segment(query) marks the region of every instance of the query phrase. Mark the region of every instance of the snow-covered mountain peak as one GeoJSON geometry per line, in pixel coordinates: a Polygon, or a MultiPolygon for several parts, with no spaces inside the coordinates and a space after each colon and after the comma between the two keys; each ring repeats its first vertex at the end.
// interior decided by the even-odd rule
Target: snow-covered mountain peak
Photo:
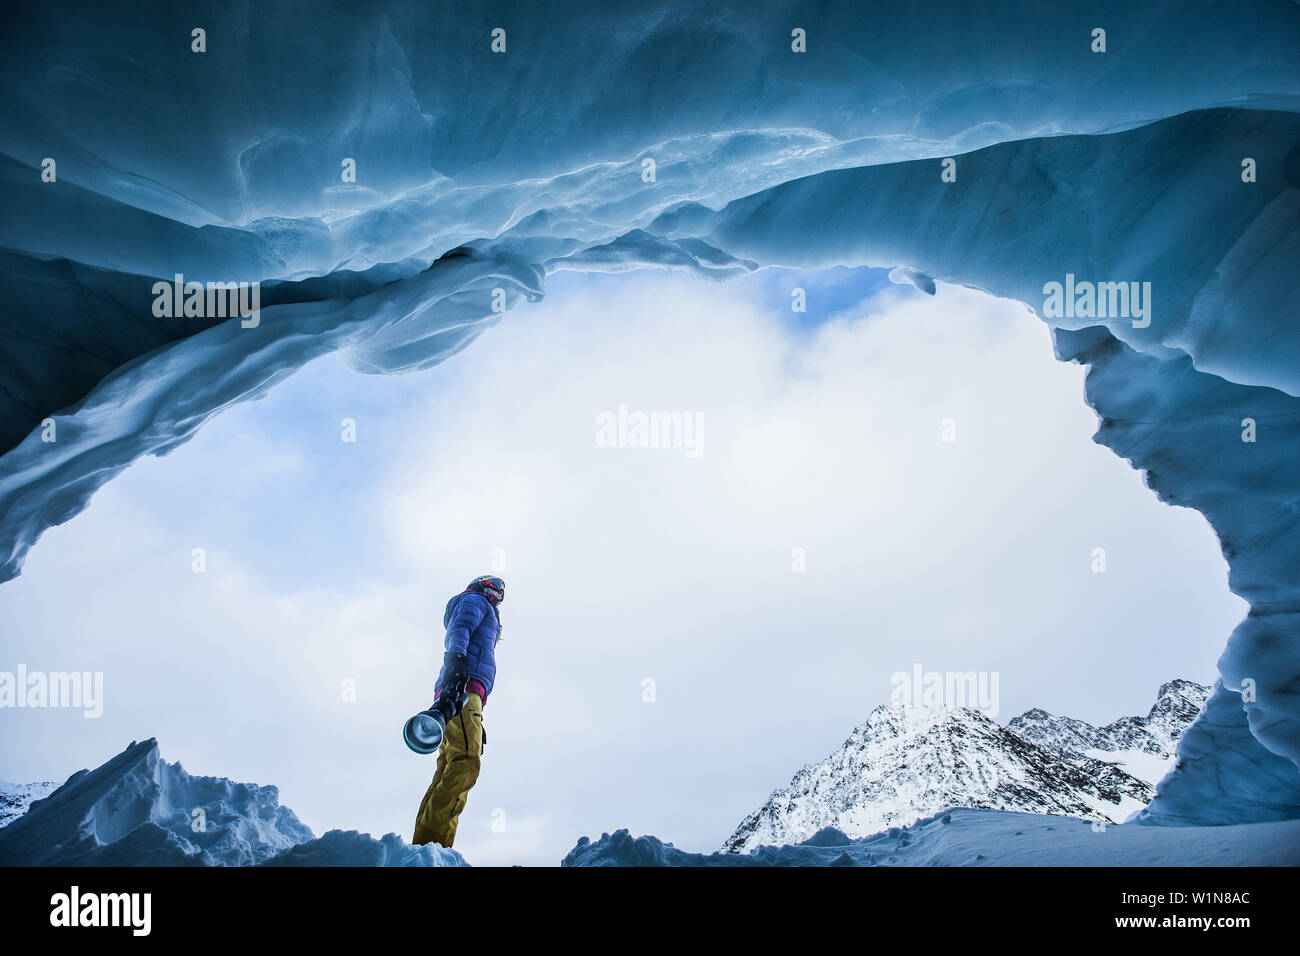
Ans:
{"type": "Polygon", "coordinates": [[[0,829],[24,814],[30,805],[46,796],[59,786],[57,782],[44,781],[22,784],[0,781],[0,829]]]}
{"type": "Polygon", "coordinates": [[[1147,717],[1126,717],[1100,728],[1036,708],[1002,726],[977,710],[889,704],[876,707],[833,755],[801,769],[786,787],[775,792],[764,805],[744,820],[724,845],[723,849],[740,853],[764,845],[798,843],[831,826],[854,838],[909,824],[952,807],[974,807],[1071,816],[1120,822],[1151,799],[1155,784],[1169,767],[1179,733],[1195,718],[1210,689],[1184,680],[1165,683],[1147,717]]]}
{"type": "Polygon", "coordinates": [[[1053,751],[1076,754],[1083,754],[1093,750],[1113,754],[1132,752],[1167,760],[1173,756],[1178,737],[1200,711],[1208,698],[1210,688],[1193,682],[1179,679],[1167,682],[1161,686],[1156,700],[1146,716],[1123,717],[1100,728],[1073,718],[1056,716],[1036,708],[1011,720],[1007,727],[1021,736],[1053,751]]]}

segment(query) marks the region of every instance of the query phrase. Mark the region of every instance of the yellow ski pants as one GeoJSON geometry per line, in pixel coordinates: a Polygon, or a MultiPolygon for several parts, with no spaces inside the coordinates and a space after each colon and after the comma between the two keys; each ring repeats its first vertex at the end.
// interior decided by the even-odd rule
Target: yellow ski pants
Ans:
{"type": "Polygon", "coordinates": [[[438,755],[435,774],[422,800],[417,814],[412,845],[435,843],[448,848],[453,845],[459,818],[466,805],[469,792],[479,777],[484,738],[482,723],[482,701],[478,694],[470,693],[462,711],[448,722],[438,755]]]}

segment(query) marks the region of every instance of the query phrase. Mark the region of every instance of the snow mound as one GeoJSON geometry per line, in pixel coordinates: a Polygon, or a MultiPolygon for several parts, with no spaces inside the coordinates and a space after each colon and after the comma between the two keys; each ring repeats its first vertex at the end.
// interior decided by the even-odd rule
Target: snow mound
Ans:
{"type": "Polygon", "coordinates": [[[461,866],[468,865],[457,851],[433,845],[413,846],[405,843],[395,832],[378,839],[357,831],[330,830],[319,838],[296,845],[262,863],[263,866],[325,866],[422,867],[461,866]]]}
{"type": "Polygon", "coordinates": [[[458,853],[438,847],[408,847],[393,833],[380,840],[354,832],[332,831],[319,839],[287,808],[279,805],[276,787],[232,782],[226,778],[190,776],[180,765],[162,761],[156,739],[133,744],[94,771],[80,770],[46,797],[32,802],[26,813],[0,831],[0,865],[82,866],[243,866],[274,863],[282,865],[418,866],[466,865],[458,853]]]}

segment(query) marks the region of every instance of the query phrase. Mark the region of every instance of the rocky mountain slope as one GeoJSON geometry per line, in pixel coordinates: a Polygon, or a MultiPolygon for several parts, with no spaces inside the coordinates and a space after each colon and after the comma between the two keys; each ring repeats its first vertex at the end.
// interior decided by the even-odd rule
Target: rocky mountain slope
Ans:
{"type": "Polygon", "coordinates": [[[30,804],[47,796],[58,787],[57,782],[45,781],[23,784],[17,784],[0,780],[0,829],[25,813],[30,804]]]}
{"type": "Polygon", "coordinates": [[[1125,717],[1103,727],[1033,709],[1002,726],[978,711],[963,708],[939,709],[887,704],[875,709],[835,753],[800,770],[789,783],[741,823],[722,848],[728,852],[746,852],[763,845],[800,844],[828,826],[856,838],[912,823],[953,807],[970,807],[1088,818],[1099,821],[1120,822],[1151,800],[1156,783],[1170,767],[1178,737],[1197,715],[1209,694],[1209,687],[1177,679],[1162,686],[1155,704],[1145,717],[1125,717]]]}

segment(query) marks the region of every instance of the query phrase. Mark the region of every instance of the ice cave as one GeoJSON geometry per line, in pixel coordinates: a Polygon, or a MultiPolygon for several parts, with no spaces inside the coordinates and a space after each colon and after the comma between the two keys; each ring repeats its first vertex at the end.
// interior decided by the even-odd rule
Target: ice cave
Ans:
{"type": "Polygon", "coordinates": [[[354,371],[378,376],[429,368],[462,351],[521,300],[539,300],[555,272],[668,267],[723,281],[767,267],[873,266],[932,293],[937,280],[1020,301],[1052,327],[1056,359],[1087,365],[1087,401],[1100,420],[1095,439],[1138,470],[1160,500],[1200,511],[1214,529],[1230,568],[1230,588],[1251,606],[1218,659],[1220,681],[1139,823],[1185,828],[1300,818],[1300,311],[1289,297],[1300,261],[1300,5],[1207,3],[1191,15],[1175,2],[1026,6],[922,3],[861,9],[852,4],[641,3],[452,5],[397,1],[375,5],[317,4],[309,16],[278,6],[234,2],[185,13],[168,4],[78,4],[77,16],[39,17],[8,10],[0,72],[11,103],[0,117],[4,187],[0,327],[0,580],[13,580],[46,529],[73,520],[98,490],[141,456],[167,454],[224,409],[267,392],[314,358],[332,353],[354,371]],[[212,317],[183,303],[188,284],[259,284],[260,297],[212,317]],[[165,319],[154,310],[158,285],[172,287],[165,319]]]}

